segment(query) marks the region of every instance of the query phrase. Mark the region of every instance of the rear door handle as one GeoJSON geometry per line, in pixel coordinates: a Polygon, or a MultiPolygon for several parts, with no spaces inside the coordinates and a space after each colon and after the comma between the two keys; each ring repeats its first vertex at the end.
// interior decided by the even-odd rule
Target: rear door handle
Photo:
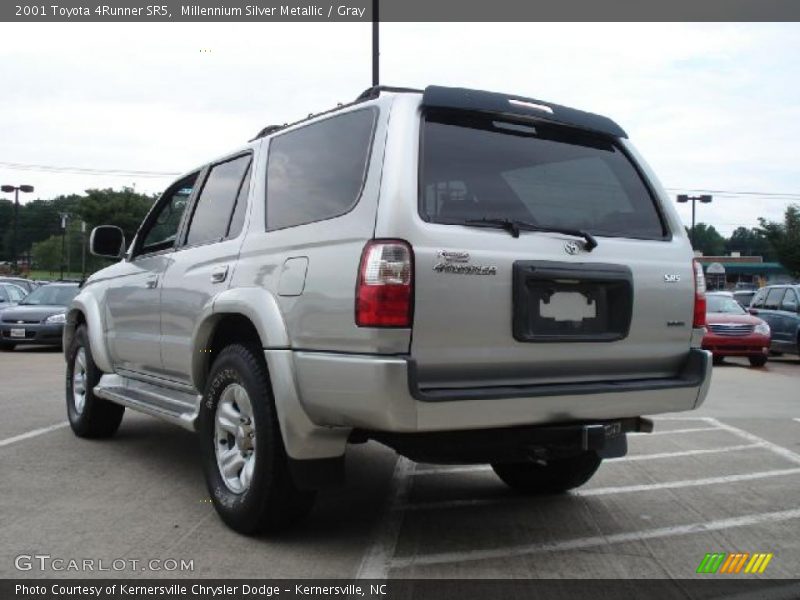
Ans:
{"type": "Polygon", "coordinates": [[[227,265],[217,268],[211,272],[211,283],[219,283],[224,282],[227,276],[228,272],[228,267],[227,265]]]}
{"type": "Polygon", "coordinates": [[[146,280],[145,284],[148,289],[153,289],[157,287],[158,283],[158,277],[156,276],[157,277],[152,277],[146,280]]]}

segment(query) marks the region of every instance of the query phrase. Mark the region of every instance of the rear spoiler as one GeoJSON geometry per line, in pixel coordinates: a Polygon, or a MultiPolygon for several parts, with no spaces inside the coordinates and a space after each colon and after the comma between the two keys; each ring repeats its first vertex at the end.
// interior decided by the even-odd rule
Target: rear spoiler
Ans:
{"type": "Polygon", "coordinates": [[[455,88],[436,86],[429,86],[423,91],[422,107],[461,110],[527,117],[575,127],[621,138],[627,138],[626,132],[616,123],[607,117],[539,100],[512,95],[462,88],[455,88]]]}

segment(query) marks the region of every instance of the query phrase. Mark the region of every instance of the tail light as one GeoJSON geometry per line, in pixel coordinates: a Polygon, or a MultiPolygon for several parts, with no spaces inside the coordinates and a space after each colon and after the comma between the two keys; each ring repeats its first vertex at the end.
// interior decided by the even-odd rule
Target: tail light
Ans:
{"type": "Polygon", "coordinates": [[[410,327],[412,323],[413,301],[413,252],[408,243],[400,240],[374,240],[367,243],[362,254],[356,292],[355,320],[357,325],[363,327],[410,327]]]}
{"type": "Polygon", "coordinates": [[[702,266],[697,260],[693,260],[694,280],[695,295],[694,304],[693,328],[701,328],[706,326],[706,284],[702,266]]]}

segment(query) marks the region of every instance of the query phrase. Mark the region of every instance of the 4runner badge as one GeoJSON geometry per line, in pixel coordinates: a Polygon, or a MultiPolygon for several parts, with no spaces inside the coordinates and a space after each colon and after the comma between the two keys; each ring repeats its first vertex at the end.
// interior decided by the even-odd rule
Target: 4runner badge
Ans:
{"type": "Polygon", "coordinates": [[[433,266],[433,270],[438,273],[446,273],[470,275],[496,275],[497,271],[497,267],[493,266],[473,265],[469,264],[470,256],[468,252],[462,251],[446,251],[442,250],[437,253],[438,262],[433,266]]]}

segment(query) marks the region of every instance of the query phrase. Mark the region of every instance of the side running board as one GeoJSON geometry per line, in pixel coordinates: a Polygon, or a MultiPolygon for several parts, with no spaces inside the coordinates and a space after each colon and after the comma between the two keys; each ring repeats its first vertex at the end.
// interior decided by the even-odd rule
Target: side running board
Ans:
{"type": "Polygon", "coordinates": [[[201,399],[199,395],[186,392],[113,374],[104,374],[93,390],[96,396],[167,421],[194,432],[201,399]]]}

